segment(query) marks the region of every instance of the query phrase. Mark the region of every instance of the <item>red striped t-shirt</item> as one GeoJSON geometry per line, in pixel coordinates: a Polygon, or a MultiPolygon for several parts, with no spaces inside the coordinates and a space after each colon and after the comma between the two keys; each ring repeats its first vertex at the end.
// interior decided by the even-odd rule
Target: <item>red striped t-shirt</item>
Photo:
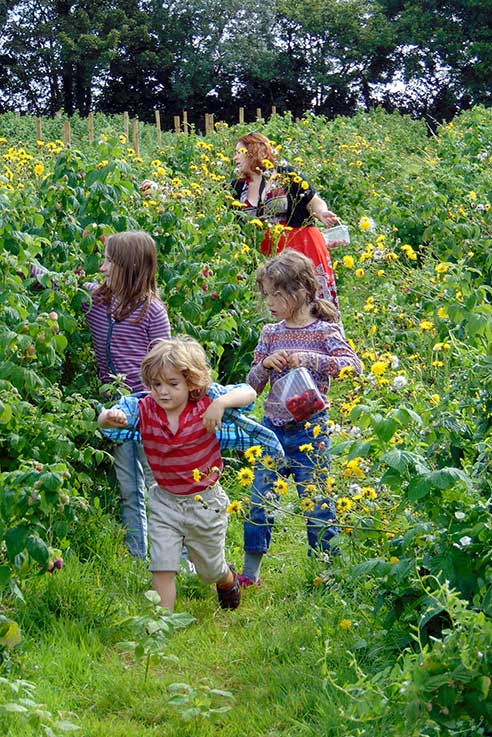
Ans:
{"type": "Polygon", "coordinates": [[[223,467],[219,444],[215,432],[209,432],[203,427],[202,415],[211,403],[211,399],[207,396],[198,401],[189,401],[179,418],[179,424],[176,433],[171,432],[165,410],[158,405],[150,394],[139,400],[139,428],[142,438],[145,454],[159,486],[171,493],[179,495],[197,494],[215,484],[223,467]],[[193,472],[196,468],[200,471],[201,477],[199,481],[195,481],[193,472]]]}

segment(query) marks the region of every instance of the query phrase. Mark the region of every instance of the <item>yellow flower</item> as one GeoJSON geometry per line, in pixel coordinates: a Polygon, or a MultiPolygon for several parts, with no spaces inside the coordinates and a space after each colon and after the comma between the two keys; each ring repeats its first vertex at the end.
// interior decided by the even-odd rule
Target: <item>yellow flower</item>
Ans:
{"type": "Polygon", "coordinates": [[[322,584],[323,583],[323,579],[319,576],[316,576],[313,580],[313,584],[314,586],[318,586],[322,584]]]}
{"type": "Polygon", "coordinates": [[[303,180],[301,184],[301,189],[305,190],[309,189],[309,183],[305,180],[303,180]]]}
{"type": "Polygon", "coordinates": [[[282,495],[286,494],[288,489],[288,485],[286,481],[283,479],[278,479],[273,483],[273,488],[274,492],[280,495],[282,495]]]}
{"type": "Polygon", "coordinates": [[[263,451],[262,447],[259,445],[255,445],[257,446],[252,446],[245,451],[244,455],[247,461],[253,465],[261,456],[263,451]]]}
{"type": "Polygon", "coordinates": [[[202,500],[202,499],[201,495],[197,494],[194,497],[194,501],[199,502],[203,501],[202,500]]]}
{"type": "Polygon", "coordinates": [[[433,330],[434,326],[432,322],[428,320],[422,320],[419,324],[419,328],[422,332],[433,330]]]}
{"type": "Polygon", "coordinates": [[[357,457],[346,462],[345,467],[343,473],[344,478],[365,478],[366,474],[365,473],[360,466],[361,458],[357,457]]]}
{"type": "Polygon", "coordinates": [[[264,227],[264,223],[260,220],[257,218],[252,218],[249,222],[251,224],[256,226],[262,228],[264,227]]]}
{"type": "Polygon", "coordinates": [[[353,366],[344,366],[340,371],[338,376],[340,379],[344,379],[354,372],[354,370],[353,366]]]}
{"type": "Polygon", "coordinates": [[[327,493],[328,493],[332,492],[335,487],[335,481],[333,477],[329,476],[326,479],[326,481],[325,488],[327,493]]]}
{"type": "Polygon", "coordinates": [[[202,475],[199,469],[198,468],[194,468],[196,469],[193,469],[193,479],[195,482],[199,482],[202,476],[202,475]]]}
{"type": "Polygon", "coordinates": [[[268,159],[263,159],[262,162],[261,162],[264,169],[273,169],[274,167],[273,163],[268,159]]]}
{"type": "Polygon", "coordinates": [[[373,363],[371,367],[371,372],[376,376],[380,376],[385,372],[388,367],[389,364],[385,361],[380,360],[373,363]]]}
{"type": "Polygon", "coordinates": [[[300,507],[302,512],[311,512],[315,507],[315,503],[312,499],[308,498],[303,498],[300,502],[300,507]]]}
{"type": "Polygon", "coordinates": [[[157,159],[156,159],[152,161],[150,165],[154,168],[160,167],[162,163],[161,160],[157,159]]]}
{"type": "Polygon", "coordinates": [[[314,450],[312,443],[307,443],[299,446],[299,451],[302,452],[306,452],[306,453],[310,452],[314,450]]]}
{"type": "Polygon", "coordinates": [[[448,314],[445,308],[444,307],[440,307],[437,312],[437,316],[441,319],[443,319],[443,320],[448,318],[448,314]]]}
{"type": "Polygon", "coordinates": [[[362,487],[361,492],[362,495],[370,499],[373,499],[377,498],[377,493],[374,488],[370,487],[362,487]]]}
{"type": "Polygon", "coordinates": [[[253,471],[249,468],[244,467],[238,471],[237,476],[238,481],[241,486],[248,486],[252,483],[254,476],[253,471]]]}
{"type": "Polygon", "coordinates": [[[343,630],[348,630],[352,628],[352,623],[350,620],[346,619],[342,619],[339,623],[339,628],[343,630]]]}
{"type": "Polygon", "coordinates": [[[365,272],[363,268],[358,268],[355,270],[355,274],[357,278],[362,278],[365,274],[365,272]]]}
{"type": "Polygon", "coordinates": [[[391,557],[389,562],[393,564],[399,562],[399,558],[396,556],[391,556],[391,557]]]}
{"type": "Polygon", "coordinates": [[[320,433],[321,432],[321,428],[319,424],[317,424],[313,429],[313,438],[316,439],[320,433]]]}
{"type": "Polygon", "coordinates": [[[435,265],[435,269],[436,273],[441,274],[443,274],[447,272],[449,268],[449,264],[444,262],[441,262],[435,265]]]}
{"type": "Polygon", "coordinates": [[[266,455],[262,457],[262,463],[263,467],[269,470],[272,470],[275,466],[275,462],[272,456],[270,455],[266,455]]]}
{"type": "Polygon", "coordinates": [[[44,172],[44,166],[42,162],[37,162],[34,167],[34,173],[36,177],[37,177],[41,176],[44,172]]]}
{"type": "Polygon", "coordinates": [[[410,260],[416,260],[417,256],[414,250],[411,245],[407,244],[402,244],[400,247],[401,249],[410,260]]]}
{"type": "Polygon", "coordinates": [[[433,405],[437,405],[440,401],[440,395],[436,393],[434,394],[432,394],[430,398],[431,402],[433,405]]]}
{"type": "Polygon", "coordinates": [[[343,261],[343,265],[348,269],[352,269],[354,265],[355,262],[353,256],[349,255],[344,255],[342,261],[343,261]]]}
{"type": "Polygon", "coordinates": [[[350,498],[346,497],[341,497],[336,500],[336,506],[339,513],[350,511],[354,507],[354,502],[350,498]]]}
{"type": "Polygon", "coordinates": [[[375,224],[372,218],[366,216],[362,216],[359,221],[359,229],[363,231],[367,231],[372,230],[375,226],[375,224]]]}
{"type": "Polygon", "coordinates": [[[119,137],[119,142],[122,144],[126,144],[127,140],[125,135],[124,134],[120,134],[119,137]]]}
{"type": "Polygon", "coordinates": [[[227,506],[226,511],[229,514],[235,514],[239,513],[242,509],[242,502],[237,500],[234,500],[227,506]]]}
{"type": "Polygon", "coordinates": [[[477,199],[477,195],[475,191],[470,191],[469,193],[469,197],[471,200],[475,200],[477,199]]]}

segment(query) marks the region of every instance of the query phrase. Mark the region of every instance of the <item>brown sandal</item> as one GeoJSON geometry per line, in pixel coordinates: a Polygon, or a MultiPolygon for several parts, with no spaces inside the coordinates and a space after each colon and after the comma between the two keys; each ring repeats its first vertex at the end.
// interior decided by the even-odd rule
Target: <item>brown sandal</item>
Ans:
{"type": "Polygon", "coordinates": [[[234,577],[233,583],[228,589],[221,589],[216,586],[217,595],[220,607],[224,609],[235,609],[240,605],[241,593],[238,577],[234,567],[229,563],[229,567],[234,577]]]}

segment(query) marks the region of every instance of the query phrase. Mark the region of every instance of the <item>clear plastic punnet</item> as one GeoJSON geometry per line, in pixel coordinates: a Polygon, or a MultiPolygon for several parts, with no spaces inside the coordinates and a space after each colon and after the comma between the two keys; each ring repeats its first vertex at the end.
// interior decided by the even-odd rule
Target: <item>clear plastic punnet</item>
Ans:
{"type": "Polygon", "coordinates": [[[282,402],[295,421],[301,421],[306,420],[322,410],[326,406],[326,402],[320,393],[307,369],[303,368],[298,368],[292,370],[285,376],[275,382],[274,387],[274,393],[277,399],[282,402]]]}
{"type": "Polygon", "coordinates": [[[347,226],[343,224],[338,225],[333,227],[325,230],[323,232],[325,243],[329,248],[337,245],[350,244],[350,238],[349,231],[347,226]]]}

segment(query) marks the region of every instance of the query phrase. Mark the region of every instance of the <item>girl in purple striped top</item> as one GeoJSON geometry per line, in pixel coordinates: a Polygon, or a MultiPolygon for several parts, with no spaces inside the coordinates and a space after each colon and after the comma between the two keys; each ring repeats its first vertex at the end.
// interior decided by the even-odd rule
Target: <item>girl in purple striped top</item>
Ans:
{"type": "MultiPolygon", "coordinates": [[[[141,362],[155,340],[170,338],[170,327],[166,309],[159,297],[156,280],[157,256],[155,242],[146,232],[129,231],[112,235],[106,240],[104,260],[100,268],[106,279],[103,284],[92,282],[84,285],[92,294],[92,303],[85,308],[87,320],[94,346],[99,377],[103,383],[109,383],[116,374],[122,376],[129,391],[136,392],[143,390],[140,372],[141,362]]],[[[115,470],[121,493],[121,512],[126,531],[125,539],[131,553],[135,556],[144,559],[147,553],[147,521],[145,499],[146,487],[155,482],[144,455],[141,442],[131,440],[115,446],[114,457],[115,470]]]]}

